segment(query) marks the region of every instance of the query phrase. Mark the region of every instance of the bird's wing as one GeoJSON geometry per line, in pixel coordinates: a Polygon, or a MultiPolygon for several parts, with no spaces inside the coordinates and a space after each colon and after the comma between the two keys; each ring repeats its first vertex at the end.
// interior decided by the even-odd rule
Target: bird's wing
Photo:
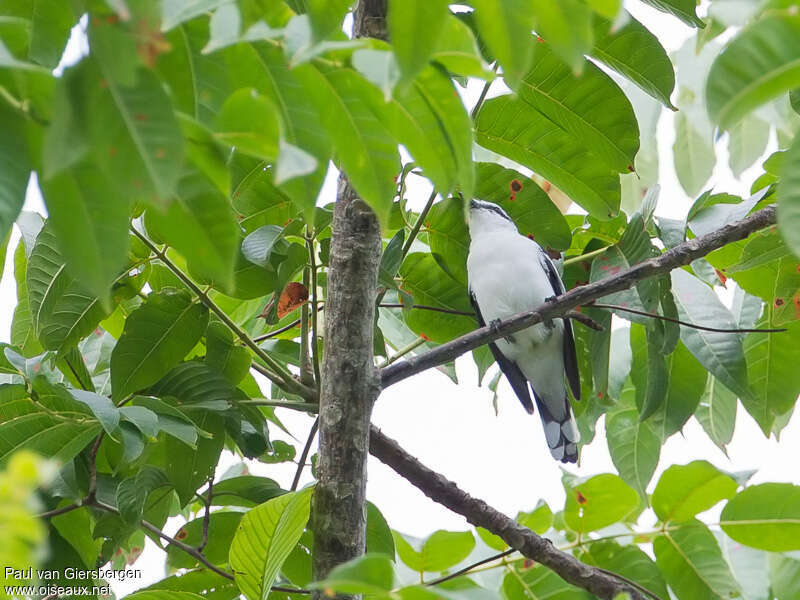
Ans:
{"type": "MultiPolygon", "coordinates": [[[[488,345],[492,354],[497,362],[526,411],[530,414],[534,412],[534,408],[528,388],[528,381],[516,363],[505,356],[499,349],[495,343],[491,342],[488,345]]],[[[479,306],[476,298],[470,289],[470,300],[476,315],[479,325],[483,328],[486,324],[481,314],[479,306]]]]}
{"type": "MultiPolygon", "coordinates": [[[[563,355],[565,371],[570,388],[575,399],[580,401],[580,380],[574,338],[570,319],[563,319],[564,324],[563,347],[563,355]]],[[[544,250],[540,250],[540,257],[542,264],[545,269],[554,292],[557,296],[563,294],[565,290],[563,283],[553,263],[544,250]]]]}

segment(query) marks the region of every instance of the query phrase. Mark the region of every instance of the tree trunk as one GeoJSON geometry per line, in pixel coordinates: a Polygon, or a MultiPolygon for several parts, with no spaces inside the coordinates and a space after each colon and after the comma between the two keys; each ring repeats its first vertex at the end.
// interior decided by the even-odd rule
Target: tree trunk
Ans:
{"type": "MultiPolygon", "coordinates": [[[[314,537],[314,579],[322,579],[337,565],[363,554],[365,549],[366,518],[365,513],[366,478],[371,411],[379,390],[379,375],[373,363],[373,338],[378,271],[381,251],[381,230],[375,214],[355,193],[343,174],[339,182],[333,220],[326,304],[325,339],[320,401],[318,481],[314,495],[312,525],[314,537]]],[[[386,37],[386,0],[360,0],[354,14],[354,37],[386,37]]]]}

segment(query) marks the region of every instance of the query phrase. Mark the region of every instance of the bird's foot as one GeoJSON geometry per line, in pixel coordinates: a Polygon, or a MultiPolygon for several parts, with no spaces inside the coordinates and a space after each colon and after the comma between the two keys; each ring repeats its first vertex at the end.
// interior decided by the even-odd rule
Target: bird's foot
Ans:
{"type": "MultiPolygon", "coordinates": [[[[548,330],[553,329],[554,325],[552,319],[543,319],[543,323],[548,330]]],[[[544,302],[548,304],[556,301],[557,297],[555,294],[544,299],[544,302]]]]}
{"type": "Polygon", "coordinates": [[[493,320],[489,323],[489,327],[490,329],[493,333],[497,333],[499,330],[500,325],[502,324],[502,320],[498,318],[493,320]]]}

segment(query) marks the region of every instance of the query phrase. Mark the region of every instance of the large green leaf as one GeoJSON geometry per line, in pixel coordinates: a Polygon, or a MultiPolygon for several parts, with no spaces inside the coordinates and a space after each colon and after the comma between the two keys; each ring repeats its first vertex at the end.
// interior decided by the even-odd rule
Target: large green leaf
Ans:
{"type": "Polygon", "coordinates": [[[210,437],[198,438],[196,448],[192,448],[172,437],[167,437],[164,442],[164,450],[166,458],[166,463],[163,467],[178,496],[182,507],[193,499],[196,490],[211,478],[219,461],[226,437],[224,421],[220,415],[205,411],[195,418],[196,427],[209,433],[210,437]]]}
{"type": "Polygon", "coordinates": [[[673,15],[680,19],[685,23],[693,27],[703,28],[706,24],[697,16],[696,9],[697,4],[695,0],[641,0],[644,2],[662,11],[673,15]]]}
{"type": "Polygon", "coordinates": [[[770,581],[774,594],[780,599],[785,598],[792,599],[800,597],[800,561],[785,556],[777,555],[770,555],[769,568],[770,581]]]}
{"type": "Polygon", "coordinates": [[[652,496],[652,507],[661,521],[681,522],[691,520],[699,513],[709,509],[722,500],[729,498],[736,492],[737,484],[730,476],[719,471],[707,461],[698,460],[685,465],[672,465],[661,476],[652,496]]]}
{"type": "Polygon", "coordinates": [[[121,481],[116,492],[116,504],[121,516],[127,523],[136,524],[141,520],[147,498],[154,489],[170,484],[166,475],[161,469],[150,466],[146,466],[134,475],[121,481]]]}
{"type": "Polygon", "coordinates": [[[443,195],[453,191],[456,184],[460,184],[462,193],[467,197],[471,197],[473,185],[472,144],[471,124],[463,104],[452,83],[439,67],[428,66],[415,79],[397,90],[392,101],[387,104],[376,91],[370,97],[370,106],[396,139],[406,147],[425,174],[434,184],[438,192],[443,195]]]}
{"type": "MultiPolygon", "coordinates": [[[[745,407],[766,433],[772,426],[774,419],[790,410],[795,404],[800,393],[800,371],[797,367],[800,362],[800,322],[795,321],[785,325],[788,331],[776,334],[764,333],[750,333],[745,337],[744,346],[745,357],[747,361],[748,377],[753,395],[751,402],[742,401],[745,407]]],[[[755,326],[759,328],[767,328],[771,326],[773,304],[766,304],[763,315],[755,326]]]]}
{"type": "Polygon", "coordinates": [[[402,562],[415,571],[420,572],[442,572],[459,563],[470,555],[475,546],[475,540],[473,534],[468,531],[456,532],[452,531],[438,530],[427,537],[418,552],[401,534],[395,532],[394,536],[397,552],[402,562]]]}
{"type": "Polygon", "coordinates": [[[181,185],[181,194],[172,201],[164,212],[156,208],[147,210],[145,222],[149,232],[173,247],[185,257],[192,271],[216,284],[224,290],[229,290],[233,284],[233,271],[239,245],[239,231],[233,211],[227,199],[212,187],[198,179],[181,185]]]}
{"type": "Polygon", "coordinates": [[[375,212],[382,221],[387,223],[394,193],[394,179],[400,168],[396,144],[385,127],[369,108],[367,100],[374,91],[370,84],[354,70],[343,68],[321,70],[313,66],[295,71],[309,97],[313,99],[323,125],[333,143],[339,164],[358,194],[375,212]]]}
{"type": "MultiPolygon", "coordinates": [[[[743,402],[750,402],[753,394],[748,387],[746,365],[741,340],[738,336],[722,333],[703,331],[687,327],[681,327],[681,340],[702,365],[727,387],[739,395],[743,402]]],[[[672,287],[681,319],[688,322],[728,329],[736,328],[730,311],[724,307],[712,289],[685,271],[680,269],[672,271],[672,287]]]]}
{"type": "Polygon", "coordinates": [[[66,271],[66,266],[58,248],[58,244],[52,227],[45,225],[38,235],[29,260],[26,277],[29,307],[32,323],[39,339],[45,349],[63,351],[76,344],[81,339],[90,334],[108,313],[103,309],[99,300],[84,290],[66,271]]]}
{"type": "Polygon", "coordinates": [[[657,564],[667,582],[680,600],[697,600],[701,598],[711,600],[727,600],[740,596],[740,589],[727,564],[712,532],[705,525],[693,519],[678,529],[666,532],[655,539],[653,544],[657,564]]]}
{"type": "Polygon", "coordinates": [[[100,299],[106,309],[110,308],[111,287],[124,268],[127,260],[129,211],[128,203],[123,198],[108,198],[112,185],[102,173],[86,163],[43,182],[43,189],[52,229],[57,239],[58,247],[68,270],[88,292],[100,299]]]}
{"type": "MultiPolygon", "coordinates": [[[[401,267],[402,289],[411,294],[415,303],[471,313],[472,309],[465,285],[458,283],[438,266],[432,254],[413,253],[408,255],[401,267]]],[[[403,312],[406,322],[413,331],[425,339],[437,342],[443,342],[476,328],[476,322],[473,317],[447,314],[433,311],[409,309],[403,312]]]]}
{"type": "Polygon", "coordinates": [[[599,158],[587,150],[583,140],[576,139],[569,133],[551,121],[520,98],[503,96],[486,101],[476,117],[476,137],[479,144],[530,168],[550,181],[598,219],[606,220],[614,217],[618,211],[620,199],[620,187],[618,174],[604,166],[599,158]]]}
{"type": "MultiPolygon", "coordinates": [[[[243,516],[243,512],[226,511],[213,511],[208,521],[207,534],[207,543],[203,550],[204,556],[214,564],[226,564],[231,543],[243,516]]],[[[203,540],[205,524],[203,516],[189,521],[183,525],[176,535],[183,543],[193,546],[198,546],[203,540]]],[[[187,554],[177,547],[172,546],[167,549],[167,564],[169,569],[186,568],[194,568],[202,566],[196,557],[187,554]]]]}
{"type": "Polygon", "coordinates": [[[22,449],[28,449],[40,455],[64,463],[69,461],[86,447],[102,429],[98,423],[84,412],[73,412],[59,411],[59,415],[53,414],[54,407],[29,399],[25,386],[16,384],[2,384],[0,388],[0,464],[5,464],[13,454],[22,449]]]}
{"type": "Polygon", "coordinates": [[[725,446],[732,440],[735,425],[737,405],[737,397],[712,375],[708,374],[705,388],[696,412],[696,417],[712,441],[725,452],[725,446]]]}
{"type": "Polygon", "coordinates": [[[26,33],[26,47],[23,51],[31,61],[53,70],[60,62],[72,27],[76,23],[77,18],[69,4],[60,2],[56,0],[32,0],[24,2],[16,1],[3,2],[2,14],[25,19],[26,33]]]}
{"type": "Polygon", "coordinates": [[[236,91],[226,100],[217,116],[214,137],[223,143],[236,148],[242,152],[264,160],[273,160],[277,157],[280,130],[280,126],[275,107],[269,98],[262,95],[254,88],[244,88],[236,91]]]}
{"type": "Polygon", "coordinates": [[[515,90],[531,64],[535,40],[532,34],[534,23],[534,6],[524,0],[478,0],[474,3],[477,25],[481,36],[503,69],[503,77],[508,86],[515,90]]]}
{"type": "Polygon", "coordinates": [[[646,497],[646,488],[657,466],[660,453],[661,441],[650,420],[642,421],[634,401],[634,390],[629,387],[623,391],[618,403],[606,416],[606,434],[609,451],[615,467],[622,478],[639,493],[642,498],[646,497]]]}
{"type": "Polygon", "coordinates": [[[310,20],[311,27],[315,41],[319,42],[333,33],[341,29],[343,20],[351,4],[351,0],[309,0],[305,3],[310,20]]]}
{"type": "Polygon", "coordinates": [[[438,43],[445,21],[449,14],[447,0],[410,0],[402,3],[390,3],[388,13],[388,28],[394,54],[404,79],[409,80],[416,76],[427,63],[438,43]]]}
{"type": "Polygon", "coordinates": [[[634,545],[623,546],[612,540],[586,544],[585,551],[580,555],[583,561],[621,575],[639,584],[664,600],[669,597],[664,580],[657,566],[649,556],[642,550],[634,545]]]}
{"type": "Polygon", "coordinates": [[[639,130],[632,106],[623,92],[609,76],[593,64],[587,63],[579,77],[551,51],[548,44],[538,44],[534,54],[533,67],[523,78],[518,90],[520,98],[552,121],[577,140],[581,140],[585,148],[610,168],[619,172],[627,172],[631,170],[639,144],[639,130]]]}
{"type": "Polygon", "coordinates": [[[797,136],[783,160],[783,165],[781,169],[781,183],[778,189],[778,226],[781,234],[789,247],[797,257],[800,257],[800,136],[797,136]]]}
{"type": "Polygon", "coordinates": [[[721,516],[721,525],[726,534],[738,542],[752,547],[774,552],[781,552],[800,549],[800,486],[784,483],[766,483],[746,488],[730,500],[723,510],[721,516]]]}
{"type": "Polygon", "coordinates": [[[706,98],[710,117],[724,129],[729,129],[750,111],[783,93],[800,86],[800,18],[796,15],[776,14],[766,16],[740,32],[727,46],[714,62],[709,73],[706,90],[706,98]]]}
{"type": "Polygon", "coordinates": [[[639,505],[640,500],[635,490],[628,485],[618,476],[611,474],[600,474],[581,482],[565,485],[566,491],[566,501],[564,511],[564,519],[566,523],[572,530],[583,533],[598,530],[620,521],[633,512],[639,505]]]}
{"type": "Polygon", "coordinates": [[[509,571],[503,579],[502,589],[504,598],[511,600],[529,600],[533,598],[552,598],[558,600],[590,600],[595,597],[583,590],[567,583],[553,571],[542,565],[536,565],[530,568],[522,570],[517,565],[509,566],[509,571]]]}
{"type": "Polygon", "coordinates": [[[502,206],[511,217],[522,235],[531,237],[544,248],[550,248],[562,251],[569,247],[571,239],[570,228],[564,216],[546,193],[531,179],[512,169],[505,168],[495,163],[476,163],[476,184],[474,194],[476,198],[496,203],[502,206]]]}
{"type": "Polygon", "coordinates": [[[765,151],[769,140],[770,124],[755,116],[751,115],[744,118],[730,129],[728,145],[729,155],[729,164],[734,176],[738,179],[746,169],[750,167],[765,151]]]}
{"type": "Polygon", "coordinates": [[[166,202],[172,194],[181,171],[183,158],[183,138],[169,98],[158,79],[149,70],[141,69],[137,72],[137,83],[132,87],[121,85],[112,78],[103,77],[91,61],[82,61],[76,68],[82,78],[83,97],[73,99],[73,103],[85,103],[73,109],[81,112],[82,122],[88,132],[93,156],[109,177],[125,195],[149,202],[166,202]]]}
{"type": "Polygon", "coordinates": [[[707,374],[705,369],[689,351],[684,344],[679,342],[674,351],[666,359],[668,375],[668,388],[662,409],[653,415],[655,429],[658,433],[662,441],[681,429],[697,408],[705,389],[707,374]]]}
{"type": "Polygon", "coordinates": [[[463,202],[457,197],[453,197],[432,205],[427,217],[427,226],[431,251],[438,263],[454,278],[463,285],[467,286],[466,260],[469,248],[469,236],[464,215],[463,202]]]}
{"type": "Polygon", "coordinates": [[[0,163],[2,167],[0,171],[0,239],[5,239],[20,211],[24,202],[28,181],[32,167],[29,159],[24,126],[24,121],[3,106],[0,110],[0,126],[4,133],[0,142],[0,163]]]}
{"type": "Polygon", "coordinates": [[[450,72],[457,75],[478,77],[491,79],[494,75],[488,68],[481,54],[472,31],[469,26],[453,15],[449,15],[446,19],[442,32],[432,58],[443,66],[450,72]]]}
{"type": "Polygon", "coordinates": [[[310,514],[310,503],[313,487],[299,492],[286,494],[270,500],[248,512],[242,520],[230,548],[229,561],[240,589],[249,600],[267,600],[271,587],[282,565],[300,538],[310,514]]]}
{"type": "Polygon", "coordinates": [[[111,360],[111,377],[113,396],[116,400],[154,384],[177,365],[199,340],[206,328],[209,313],[203,305],[193,302],[187,292],[166,290],[148,296],[147,300],[126,319],[125,328],[112,353],[111,360]]]}
{"type": "Polygon", "coordinates": [[[349,594],[367,594],[373,597],[381,597],[388,594],[393,588],[395,583],[394,569],[391,560],[385,556],[368,554],[356,558],[335,567],[323,581],[315,582],[311,587],[316,589],[331,590],[349,594]]]}
{"type": "Polygon", "coordinates": [[[587,66],[582,56],[590,51],[593,36],[592,25],[593,14],[589,6],[579,0],[562,0],[557,2],[532,3],[532,8],[535,12],[535,21],[534,28],[542,42],[551,46],[556,54],[577,73],[587,66]]]}
{"type": "Polygon", "coordinates": [[[670,97],[675,85],[675,76],[672,64],[657,37],[629,14],[628,19],[621,28],[614,27],[611,21],[595,18],[595,42],[590,54],[597,59],[635,83],[643,90],[658,100],[668,108],[675,109],[671,102],[670,97]]]}
{"type": "Polygon", "coordinates": [[[676,172],[679,180],[686,194],[693,197],[699,193],[712,174],[716,161],[712,139],[696,128],[694,124],[684,112],[679,112],[675,118],[675,141],[673,145],[673,158],[676,172]]]}

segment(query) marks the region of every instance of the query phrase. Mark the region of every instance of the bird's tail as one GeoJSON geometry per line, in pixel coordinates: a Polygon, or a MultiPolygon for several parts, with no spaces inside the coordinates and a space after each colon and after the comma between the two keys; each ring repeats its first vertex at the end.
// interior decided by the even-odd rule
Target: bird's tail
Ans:
{"type": "Polygon", "coordinates": [[[576,463],[578,458],[578,443],[581,438],[567,397],[564,398],[564,408],[560,412],[562,418],[556,418],[546,404],[535,394],[536,402],[543,425],[546,439],[553,458],[564,463],[576,463]]]}

